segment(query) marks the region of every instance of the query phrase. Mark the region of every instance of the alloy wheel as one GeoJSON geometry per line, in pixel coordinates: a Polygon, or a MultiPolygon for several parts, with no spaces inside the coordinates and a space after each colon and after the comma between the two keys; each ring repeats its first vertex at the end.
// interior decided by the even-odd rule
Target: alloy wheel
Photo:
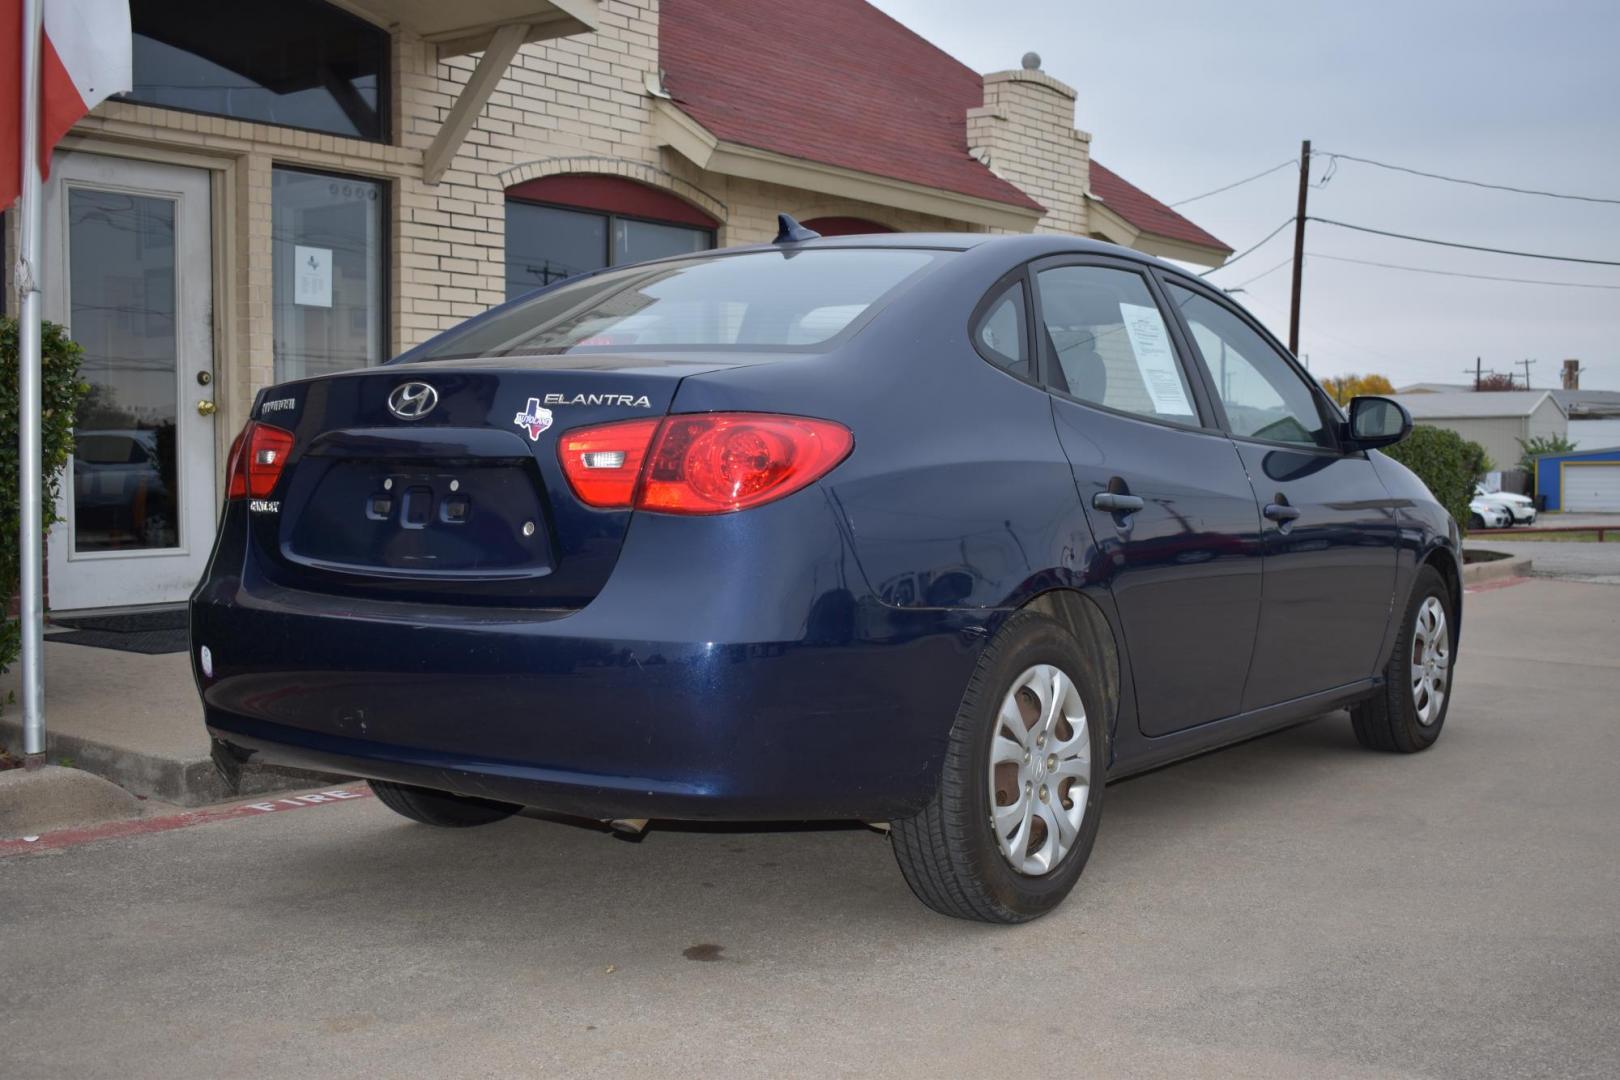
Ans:
{"type": "Polygon", "coordinates": [[[1030,667],[1014,680],[1002,703],[991,737],[990,769],[991,821],[1001,854],[1016,871],[1027,876],[1043,876],[1057,867],[1074,843],[1085,815],[1091,781],[1090,739],[1084,705],[1072,680],[1058,667],[1042,664],[1030,667]]]}
{"type": "Polygon", "coordinates": [[[1431,595],[1424,599],[1417,613],[1414,627],[1411,670],[1413,702],[1418,720],[1424,726],[1432,725],[1439,718],[1449,686],[1450,647],[1449,630],[1444,606],[1439,597],[1431,595]]]}

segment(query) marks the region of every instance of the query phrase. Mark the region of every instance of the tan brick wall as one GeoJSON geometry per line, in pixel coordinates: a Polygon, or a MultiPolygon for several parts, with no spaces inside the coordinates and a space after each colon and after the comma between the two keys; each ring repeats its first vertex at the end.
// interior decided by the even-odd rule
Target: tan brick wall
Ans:
{"type": "Polygon", "coordinates": [[[1075,129],[1075,91],[1041,70],[1020,70],[986,74],[984,106],[968,112],[968,147],[998,175],[1020,188],[1047,209],[1036,230],[1087,235],[1084,195],[1089,179],[1089,134],[1075,129]]]}

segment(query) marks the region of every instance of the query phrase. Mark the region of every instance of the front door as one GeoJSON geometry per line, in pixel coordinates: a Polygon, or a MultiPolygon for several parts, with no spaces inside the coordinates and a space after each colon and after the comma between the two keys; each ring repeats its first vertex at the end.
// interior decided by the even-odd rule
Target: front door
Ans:
{"type": "Polygon", "coordinates": [[[1336,415],[1310,378],[1244,316],[1215,294],[1172,281],[1166,286],[1214,390],[1251,481],[1264,518],[1264,602],[1244,700],[1245,709],[1265,707],[1346,685],[1372,676],[1389,618],[1397,569],[1395,501],[1385,489],[1366,453],[1340,449],[1336,415]]]}
{"type": "Polygon", "coordinates": [[[81,153],[62,153],[54,161],[45,199],[45,317],[62,324],[84,351],[80,376],[91,388],[75,419],[75,452],[62,483],[61,523],[53,528],[48,543],[49,600],[54,611],[184,601],[200,576],[213,541],[216,502],[209,175],[203,170],[81,153]]]}

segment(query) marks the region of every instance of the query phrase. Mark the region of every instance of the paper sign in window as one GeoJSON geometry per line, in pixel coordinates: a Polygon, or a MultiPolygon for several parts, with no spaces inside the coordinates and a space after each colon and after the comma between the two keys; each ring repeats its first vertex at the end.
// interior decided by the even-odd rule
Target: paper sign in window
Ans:
{"type": "Polygon", "coordinates": [[[1162,315],[1156,307],[1123,303],[1119,304],[1123,322],[1141,378],[1157,413],[1161,415],[1195,416],[1179,373],[1177,362],[1162,315]]]}
{"type": "Polygon", "coordinates": [[[332,308],[332,249],[295,245],[295,277],[294,300],[296,305],[327,308],[332,308]]]}

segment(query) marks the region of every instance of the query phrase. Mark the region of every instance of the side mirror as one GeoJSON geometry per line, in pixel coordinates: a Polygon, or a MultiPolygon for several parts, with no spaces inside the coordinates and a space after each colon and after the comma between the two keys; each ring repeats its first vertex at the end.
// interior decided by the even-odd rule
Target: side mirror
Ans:
{"type": "Polygon", "coordinates": [[[1357,450],[1375,449],[1397,443],[1409,434],[1413,425],[1410,415],[1403,406],[1388,398],[1367,396],[1354,398],[1350,404],[1345,443],[1357,450]]]}

